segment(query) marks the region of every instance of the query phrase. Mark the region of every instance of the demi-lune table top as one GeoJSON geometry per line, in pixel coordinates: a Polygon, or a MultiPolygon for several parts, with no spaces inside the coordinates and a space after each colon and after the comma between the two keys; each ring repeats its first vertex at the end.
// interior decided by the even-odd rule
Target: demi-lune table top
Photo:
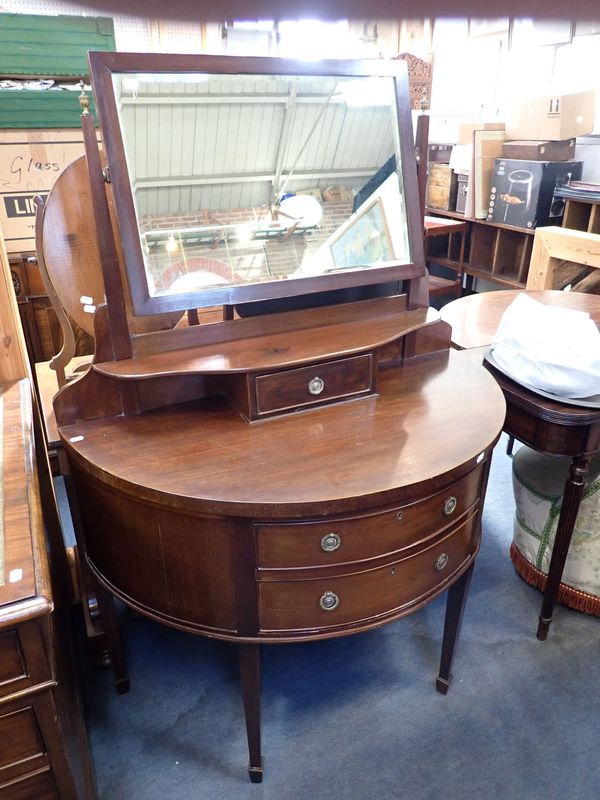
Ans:
{"type": "Polygon", "coordinates": [[[495,441],[504,421],[505,407],[503,396],[492,376],[465,353],[450,350],[416,359],[402,367],[382,370],[378,395],[249,424],[221,398],[194,402],[133,416],[93,420],[63,427],[60,432],[72,458],[105,482],[128,493],[134,486],[138,495],[149,501],[204,513],[228,514],[236,516],[286,516],[353,511],[360,496],[363,509],[402,499],[403,491],[431,481],[458,468],[472,468],[482,451],[495,441]]]}
{"type": "MultiPolygon", "coordinates": [[[[467,349],[487,345],[491,343],[503,313],[506,309],[521,292],[517,290],[501,290],[469,295],[453,301],[442,308],[440,312],[441,318],[452,326],[452,342],[458,349],[467,349]]],[[[588,312],[594,321],[600,324],[600,295],[551,290],[525,292],[529,297],[545,304],[588,312]]]]}

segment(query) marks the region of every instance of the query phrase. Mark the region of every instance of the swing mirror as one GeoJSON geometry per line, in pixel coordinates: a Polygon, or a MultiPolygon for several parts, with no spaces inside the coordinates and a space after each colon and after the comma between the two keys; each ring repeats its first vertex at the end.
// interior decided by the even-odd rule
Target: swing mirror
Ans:
{"type": "Polygon", "coordinates": [[[288,62],[280,59],[90,53],[91,73],[109,170],[113,199],[134,312],[140,314],[282,297],[401,279],[411,263],[411,240],[419,219],[409,220],[407,177],[413,179],[414,164],[407,165],[413,147],[403,62],[288,62]]]}

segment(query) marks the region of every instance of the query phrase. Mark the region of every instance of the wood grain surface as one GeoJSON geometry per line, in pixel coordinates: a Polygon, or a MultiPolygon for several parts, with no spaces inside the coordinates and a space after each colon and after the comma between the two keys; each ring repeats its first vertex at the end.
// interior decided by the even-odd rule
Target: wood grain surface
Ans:
{"type": "Polygon", "coordinates": [[[379,396],[249,424],[221,399],[207,400],[135,416],[100,419],[64,427],[60,432],[71,458],[112,487],[175,507],[206,513],[280,517],[372,507],[402,498],[404,490],[433,480],[473,461],[495,441],[504,421],[505,407],[502,394],[492,376],[455,351],[417,358],[400,369],[384,370],[380,375],[379,396]]]}
{"type": "MultiPolygon", "coordinates": [[[[357,317],[328,322],[324,316],[319,325],[311,329],[296,330],[292,339],[289,331],[264,334],[228,342],[226,346],[221,342],[138,358],[94,364],[95,371],[113,377],[136,379],[145,379],[160,375],[179,375],[195,373],[223,373],[257,371],[300,365],[365,351],[381,346],[406,334],[438,320],[438,313],[432,309],[415,309],[399,315],[398,311],[364,319],[357,317]]],[[[234,321],[242,335],[243,331],[242,321],[234,321]]]]}
{"type": "Polygon", "coordinates": [[[3,547],[3,570],[0,579],[0,606],[32,597],[32,607],[48,608],[50,600],[36,599],[36,582],[33,557],[34,547],[32,538],[39,508],[35,505],[32,415],[29,382],[25,379],[19,382],[2,386],[0,400],[3,406],[2,420],[3,474],[2,488],[3,522],[3,534],[0,538],[0,543],[3,547]]]}
{"type": "MultiPolygon", "coordinates": [[[[461,349],[473,348],[491,344],[493,338],[503,313],[518,295],[524,293],[517,290],[501,290],[470,295],[456,300],[443,307],[440,312],[442,319],[452,326],[452,345],[461,349]]],[[[543,291],[526,291],[527,296],[544,304],[588,312],[594,321],[600,324],[600,296],[579,293],[545,290],[543,291]]]]}
{"type": "MultiPolygon", "coordinates": [[[[90,336],[94,336],[94,308],[105,301],[105,292],[94,218],[94,211],[85,156],[80,156],[61,173],[46,200],[42,237],[45,263],[51,280],[66,312],[90,336]]],[[[125,272],[121,262],[120,271],[124,289],[130,330],[135,334],[172,328],[181,317],[181,313],[133,318],[128,300],[125,272]]]]}

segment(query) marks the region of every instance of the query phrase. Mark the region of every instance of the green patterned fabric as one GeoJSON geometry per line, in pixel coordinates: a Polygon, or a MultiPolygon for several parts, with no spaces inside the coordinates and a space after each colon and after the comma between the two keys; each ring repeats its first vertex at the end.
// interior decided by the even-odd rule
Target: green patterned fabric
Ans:
{"type": "MultiPolygon", "coordinates": [[[[547,575],[562,501],[562,494],[571,459],[554,457],[538,453],[526,447],[521,447],[513,458],[513,487],[516,505],[513,540],[514,544],[523,557],[537,569],[547,575]]],[[[600,596],[600,458],[592,461],[561,582],[589,595],[600,596]]]]}

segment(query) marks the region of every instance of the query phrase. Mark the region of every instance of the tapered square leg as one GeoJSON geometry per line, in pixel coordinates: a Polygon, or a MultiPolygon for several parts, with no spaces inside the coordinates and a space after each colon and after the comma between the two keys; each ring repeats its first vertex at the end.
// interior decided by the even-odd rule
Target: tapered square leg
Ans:
{"type": "Polygon", "coordinates": [[[558,592],[580,504],[585,488],[585,482],[589,469],[590,457],[574,457],[571,463],[568,477],[566,481],[557,528],[544,594],[537,630],[537,638],[541,641],[546,640],[548,632],[552,620],[554,606],[558,592]]]}
{"type": "Polygon", "coordinates": [[[238,646],[241,679],[243,692],[245,716],[249,755],[249,766],[248,771],[251,782],[256,783],[262,782],[263,776],[263,761],[261,753],[260,686],[260,646],[256,644],[242,644],[238,646]]]}
{"type": "Polygon", "coordinates": [[[451,679],[451,671],[455,650],[461,627],[464,609],[472,577],[474,565],[474,561],[467,570],[448,590],[442,648],[439,673],[436,680],[436,690],[443,695],[447,693],[451,679]]]}

